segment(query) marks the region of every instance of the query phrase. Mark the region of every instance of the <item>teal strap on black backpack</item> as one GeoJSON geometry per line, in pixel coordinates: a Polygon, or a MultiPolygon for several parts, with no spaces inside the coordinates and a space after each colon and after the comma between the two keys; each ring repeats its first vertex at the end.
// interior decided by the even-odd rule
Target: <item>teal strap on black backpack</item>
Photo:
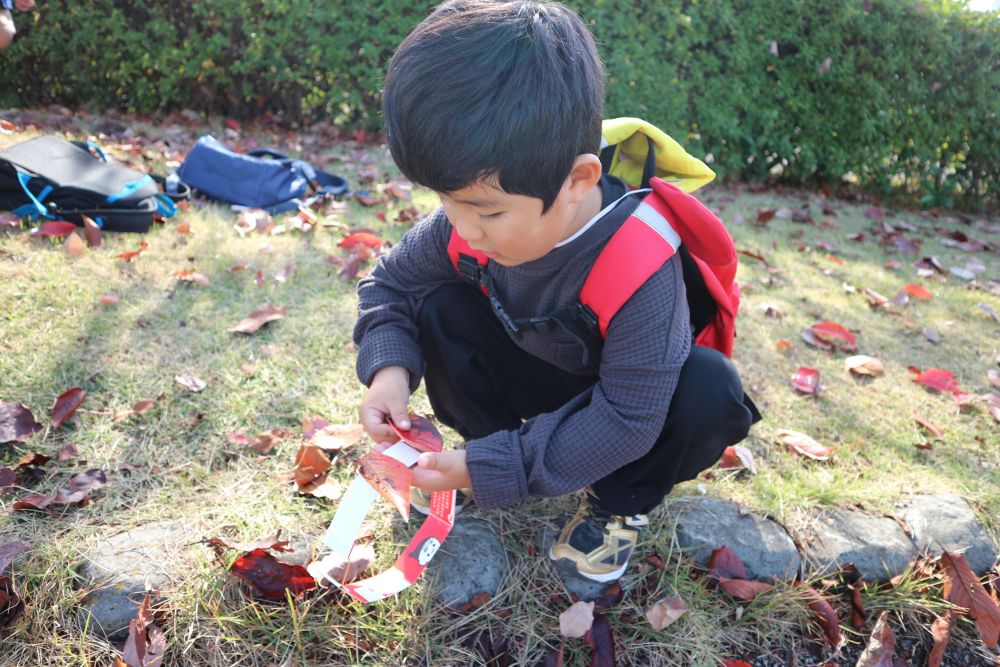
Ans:
{"type": "Polygon", "coordinates": [[[144,232],[151,226],[154,216],[171,217],[176,211],[175,202],[189,197],[190,189],[185,185],[179,185],[172,194],[163,193],[162,186],[164,179],[106,160],[101,150],[89,142],[70,142],[54,136],[43,136],[11,146],[0,153],[0,210],[8,210],[22,217],[68,220],[82,226],[84,216],[94,219],[108,231],[144,232]]]}

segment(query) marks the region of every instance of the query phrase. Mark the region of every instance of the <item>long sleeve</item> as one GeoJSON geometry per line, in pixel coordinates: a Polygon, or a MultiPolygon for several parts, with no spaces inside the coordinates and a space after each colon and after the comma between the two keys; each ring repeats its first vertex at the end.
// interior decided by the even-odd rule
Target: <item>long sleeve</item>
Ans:
{"type": "Polygon", "coordinates": [[[369,276],[360,281],[358,286],[359,316],[352,335],[359,350],[355,369],[362,383],[369,386],[375,373],[383,367],[394,365],[406,367],[410,374],[410,388],[412,392],[419,386],[424,366],[418,342],[417,317],[421,301],[439,285],[459,279],[446,253],[451,227],[441,208],[411,228],[389,254],[381,257],[369,276]]]}
{"type": "Polygon", "coordinates": [[[539,415],[515,430],[501,431],[467,443],[467,458],[477,504],[483,508],[502,507],[528,497],[561,495],[586,486],[650,451],[663,425],[681,368],[689,353],[691,342],[689,316],[679,258],[675,256],[639,289],[612,320],[601,357],[597,384],[553,412],[539,415]]]}

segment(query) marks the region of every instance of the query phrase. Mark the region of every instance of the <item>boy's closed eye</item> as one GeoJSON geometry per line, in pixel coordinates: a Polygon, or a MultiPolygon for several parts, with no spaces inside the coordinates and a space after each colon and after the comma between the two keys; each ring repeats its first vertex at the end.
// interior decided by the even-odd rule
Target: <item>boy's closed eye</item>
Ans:
{"type": "Polygon", "coordinates": [[[498,213],[486,214],[480,214],[481,221],[488,222],[498,219],[504,215],[503,211],[498,213]]]}

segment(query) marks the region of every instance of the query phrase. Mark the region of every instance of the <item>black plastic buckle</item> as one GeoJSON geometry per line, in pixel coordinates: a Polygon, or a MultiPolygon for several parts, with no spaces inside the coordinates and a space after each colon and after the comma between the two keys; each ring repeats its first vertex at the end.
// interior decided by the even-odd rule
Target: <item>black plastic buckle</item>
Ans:
{"type": "Polygon", "coordinates": [[[590,307],[582,303],[578,303],[578,311],[581,319],[591,334],[599,334],[599,320],[596,314],[590,307]]]}
{"type": "Polygon", "coordinates": [[[521,322],[525,327],[542,334],[547,334],[554,330],[556,326],[553,322],[553,317],[533,317],[521,322]]]}
{"type": "Polygon", "coordinates": [[[457,264],[457,270],[462,278],[475,285],[481,285],[481,268],[477,261],[472,257],[464,254],[460,254],[457,264]]]}

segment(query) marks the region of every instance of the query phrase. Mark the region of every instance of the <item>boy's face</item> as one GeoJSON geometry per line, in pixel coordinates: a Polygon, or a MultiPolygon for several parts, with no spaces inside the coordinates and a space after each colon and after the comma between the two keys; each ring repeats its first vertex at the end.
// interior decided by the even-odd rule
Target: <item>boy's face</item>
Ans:
{"type": "Polygon", "coordinates": [[[600,189],[594,187],[600,175],[600,165],[595,156],[588,156],[594,158],[596,165],[574,170],[568,178],[552,206],[543,214],[542,200],[534,197],[506,193],[491,179],[480,181],[459,190],[447,193],[439,193],[446,215],[460,237],[473,248],[501,265],[514,266],[538,259],[550,252],[558,243],[572,235],[600,210],[600,189]]]}

